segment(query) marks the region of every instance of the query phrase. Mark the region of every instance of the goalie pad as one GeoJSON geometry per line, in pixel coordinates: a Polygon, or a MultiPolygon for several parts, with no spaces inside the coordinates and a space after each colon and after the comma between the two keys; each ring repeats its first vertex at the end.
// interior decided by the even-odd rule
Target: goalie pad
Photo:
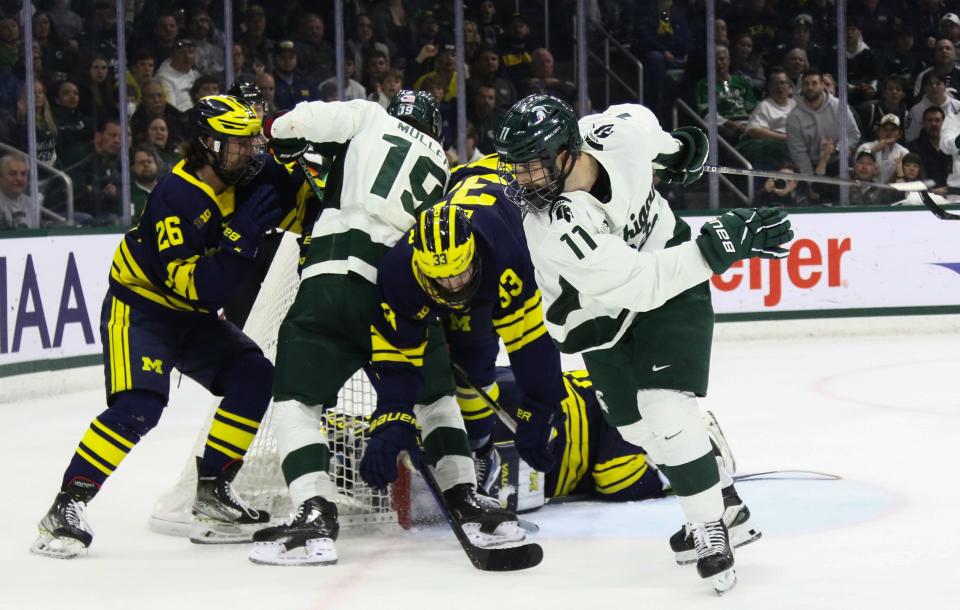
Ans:
{"type": "Polygon", "coordinates": [[[517,513],[529,512],[540,508],[547,502],[545,493],[546,479],[545,473],[536,470],[522,460],[512,441],[496,443],[496,449],[500,456],[500,476],[495,478],[489,492],[490,496],[499,499],[501,506],[517,513]]]}

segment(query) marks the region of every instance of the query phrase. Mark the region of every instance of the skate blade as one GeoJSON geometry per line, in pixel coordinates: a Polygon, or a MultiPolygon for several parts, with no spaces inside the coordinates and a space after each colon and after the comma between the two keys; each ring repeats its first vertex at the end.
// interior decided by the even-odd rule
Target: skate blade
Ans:
{"type": "Polygon", "coordinates": [[[87,548],[83,543],[75,539],[62,537],[57,538],[47,533],[42,533],[29,548],[31,553],[43,556],[60,559],[73,559],[82,553],[86,553],[87,548]]]}
{"type": "Polygon", "coordinates": [[[236,524],[203,522],[196,522],[193,527],[190,534],[190,541],[195,544],[235,544],[251,542],[254,532],[262,528],[265,524],[254,524],[246,526],[241,526],[236,524]]]}
{"type": "Polygon", "coordinates": [[[493,533],[482,532],[478,523],[467,523],[462,525],[462,529],[472,544],[481,548],[493,548],[521,542],[525,539],[526,533],[519,523],[515,521],[500,523],[493,533]]]}
{"type": "MultiPolygon", "coordinates": [[[[749,525],[749,521],[737,526],[732,526],[729,532],[731,546],[736,549],[754,542],[762,538],[762,532],[759,530],[749,525]]],[[[675,553],[675,560],[678,565],[689,565],[697,562],[696,550],[692,550],[675,553]]]]}
{"type": "Polygon", "coordinates": [[[252,547],[248,557],[251,562],[258,565],[295,566],[330,565],[337,564],[338,558],[333,540],[329,538],[307,539],[305,546],[287,550],[283,544],[275,541],[255,542],[252,547]]]}
{"type": "Polygon", "coordinates": [[[737,583],[737,578],[735,569],[731,569],[713,576],[712,579],[712,583],[714,591],[718,596],[721,596],[733,589],[737,583]]]}

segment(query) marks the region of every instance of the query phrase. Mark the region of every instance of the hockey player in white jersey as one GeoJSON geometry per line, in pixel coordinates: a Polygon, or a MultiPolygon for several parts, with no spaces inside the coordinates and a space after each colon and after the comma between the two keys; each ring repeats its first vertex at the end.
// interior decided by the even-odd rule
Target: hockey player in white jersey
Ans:
{"type": "MultiPolygon", "coordinates": [[[[291,523],[258,531],[249,559],[257,563],[292,565],[336,563],[335,543],[338,531],[335,485],[328,472],[331,455],[324,429],[323,410],[336,404],[338,391],[355,372],[371,363],[372,349],[371,322],[382,314],[376,287],[378,262],[412,227],[420,210],[431,206],[443,196],[449,173],[447,159],[439,142],[441,114],[429,93],[401,90],[385,111],[378,104],[366,101],[300,103],[291,111],[266,121],[264,132],[275,155],[292,160],[309,148],[333,160],[326,184],[323,209],[311,236],[297,296],[279,330],[273,391],[275,431],[283,474],[297,512],[291,523]]],[[[456,400],[446,344],[438,326],[425,343],[411,350],[396,350],[396,357],[416,360],[423,370],[425,381],[412,408],[417,418],[380,417],[374,412],[360,471],[375,486],[397,478],[397,454],[405,449],[416,462],[419,457],[415,425],[422,426],[424,462],[431,467],[442,490],[477,483],[464,424],[456,400]]]]}
{"type": "Polygon", "coordinates": [[[732,483],[717,467],[696,397],[706,394],[714,317],[708,281],[712,274],[724,272],[735,261],[756,256],[783,258],[788,251],[780,246],[794,237],[783,211],[736,209],[706,223],[694,241],[689,226],[675,215],[653,187],[654,170],[667,182],[688,185],[701,176],[709,145],[702,130],[684,127],[672,133],[663,132],[652,112],[640,105],[619,105],[579,121],[567,103],[547,95],[533,95],[515,104],[503,119],[496,143],[502,166],[505,192],[524,209],[524,228],[542,295],[548,331],[565,353],[582,353],[607,419],[629,441],[645,448],[676,491],[687,525],[670,540],[676,553],[695,549],[699,576],[710,579],[719,595],[735,586],[734,558],[728,527],[738,508],[725,511],[723,488],[732,483]]]}

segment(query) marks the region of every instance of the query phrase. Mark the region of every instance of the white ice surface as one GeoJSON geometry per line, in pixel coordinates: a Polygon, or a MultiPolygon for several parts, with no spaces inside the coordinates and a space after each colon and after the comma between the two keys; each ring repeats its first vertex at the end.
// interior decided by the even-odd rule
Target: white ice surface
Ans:
{"type": "Polygon", "coordinates": [[[101,391],[79,392],[57,398],[1,404],[0,463],[6,466],[0,512],[0,607],[4,609],[220,608],[243,609],[507,609],[733,608],[740,609],[960,609],[960,478],[957,467],[960,444],[960,335],[803,339],[715,343],[710,396],[702,403],[717,414],[743,472],[798,468],[837,474],[843,481],[788,480],[744,482],[739,487],[765,537],[737,554],[739,585],[725,597],[716,599],[692,567],[675,566],[666,541],[682,520],[672,499],[624,505],[589,503],[550,506],[527,517],[542,527],[535,539],[545,548],[545,561],[537,568],[519,573],[483,573],[471,567],[451,534],[440,527],[378,538],[341,536],[338,566],[303,568],[260,567],[247,563],[245,546],[199,547],[185,540],[152,534],[146,524],[154,499],[177,478],[211,401],[202,389],[187,384],[155,430],[132,453],[87,511],[96,536],[88,555],[72,561],[49,560],[27,553],[37,522],[54,498],[63,470],[90,419],[104,408],[101,391]]]}

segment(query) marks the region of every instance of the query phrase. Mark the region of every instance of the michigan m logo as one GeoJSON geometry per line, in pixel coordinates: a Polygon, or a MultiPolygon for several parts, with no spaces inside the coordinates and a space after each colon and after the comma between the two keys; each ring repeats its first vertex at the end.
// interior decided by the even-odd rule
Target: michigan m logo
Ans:
{"type": "Polygon", "coordinates": [[[470,315],[459,316],[455,314],[451,314],[449,321],[449,326],[450,330],[466,332],[471,332],[471,319],[470,315]]]}
{"type": "Polygon", "coordinates": [[[142,370],[147,372],[151,371],[161,375],[163,375],[162,365],[163,366],[162,360],[158,359],[154,360],[146,356],[142,357],[143,366],[142,370]]]}

